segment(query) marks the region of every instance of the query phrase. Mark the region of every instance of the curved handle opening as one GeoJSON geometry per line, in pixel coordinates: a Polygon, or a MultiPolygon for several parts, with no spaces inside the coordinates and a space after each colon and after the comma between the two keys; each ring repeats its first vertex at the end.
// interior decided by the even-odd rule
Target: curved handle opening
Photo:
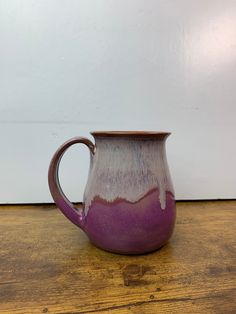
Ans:
{"type": "Polygon", "coordinates": [[[95,146],[89,139],[81,137],[76,137],[67,141],[58,148],[53,157],[50,164],[48,174],[48,181],[51,194],[55,202],[58,207],[68,219],[76,225],[83,229],[84,221],[84,213],[83,209],[77,209],[68,199],[65,195],[61,187],[58,174],[60,162],[62,157],[67,149],[71,146],[75,144],[80,143],[85,144],[89,149],[91,154],[94,155],[95,151],[95,146]]]}

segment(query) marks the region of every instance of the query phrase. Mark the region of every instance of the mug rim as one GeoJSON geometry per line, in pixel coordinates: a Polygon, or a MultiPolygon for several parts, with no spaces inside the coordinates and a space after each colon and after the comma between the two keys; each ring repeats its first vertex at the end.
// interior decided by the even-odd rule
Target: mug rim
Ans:
{"type": "Polygon", "coordinates": [[[124,136],[133,136],[150,137],[163,136],[167,136],[171,134],[170,132],[160,131],[93,131],[89,133],[94,136],[103,136],[107,137],[124,136]]]}

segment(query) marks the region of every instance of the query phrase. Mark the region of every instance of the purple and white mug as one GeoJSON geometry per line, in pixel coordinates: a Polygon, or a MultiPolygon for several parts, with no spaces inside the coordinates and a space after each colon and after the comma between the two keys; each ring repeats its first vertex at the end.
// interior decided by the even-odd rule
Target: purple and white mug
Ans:
{"type": "Polygon", "coordinates": [[[88,138],[78,137],[72,138],[63,144],[55,153],[50,164],[48,177],[51,194],[56,204],[66,217],[85,232],[93,244],[102,249],[118,253],[129,254],[139,254],[148,252],[158,249],[168,241],[173,232],[176,214],[174,192],[167,163],[165,145],[166,139],[170,133],[164,132],[118,131],[91,132],[95,140],[95,145],[88,138]],[[58,170],[60,161],[63,154],[70,146],[77,143],[83,143],[89,148],[91,158],[88,179],[84,194],[84,200],[82,209],[77,209],[66,197],[61,189],[58,177],[58,170]]]}

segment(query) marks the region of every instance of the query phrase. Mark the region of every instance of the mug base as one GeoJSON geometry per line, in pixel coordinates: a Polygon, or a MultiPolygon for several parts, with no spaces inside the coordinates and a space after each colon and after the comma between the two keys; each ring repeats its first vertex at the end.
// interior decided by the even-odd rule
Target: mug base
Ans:
{"type": "Polygon", "coordinates": [[[161,245],[157,246],[157,247],[150,250],[151,249],[140,251],[125,251],[115,250],[107,248],[105,248],[96,244],[90,240],[90,243],[96,247],[97,248],[104,251],[115,254],[124,255],[142,255],[154,253],[154,252],[159,250],[169,242],[169,240],[164,243],[161,245]]]}

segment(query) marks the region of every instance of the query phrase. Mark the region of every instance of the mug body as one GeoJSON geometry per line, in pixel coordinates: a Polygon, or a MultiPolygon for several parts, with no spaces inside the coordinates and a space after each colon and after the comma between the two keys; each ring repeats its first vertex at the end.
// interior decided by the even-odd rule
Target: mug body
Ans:
{"type": "Polygon", "coordinates": [[[93,132],[96,144],[96,150],[91,160],[89,175],[84,195],[84,221],[83,228],[92,243],[101,248],[113,252],[127,254],[137,254],[149,252],[158,249],[166,243],[173,233],[176,215],[174,193],[166,157],[165,143],[168,133],[156,133],[158,134],[123,132],[93,132]]]}

